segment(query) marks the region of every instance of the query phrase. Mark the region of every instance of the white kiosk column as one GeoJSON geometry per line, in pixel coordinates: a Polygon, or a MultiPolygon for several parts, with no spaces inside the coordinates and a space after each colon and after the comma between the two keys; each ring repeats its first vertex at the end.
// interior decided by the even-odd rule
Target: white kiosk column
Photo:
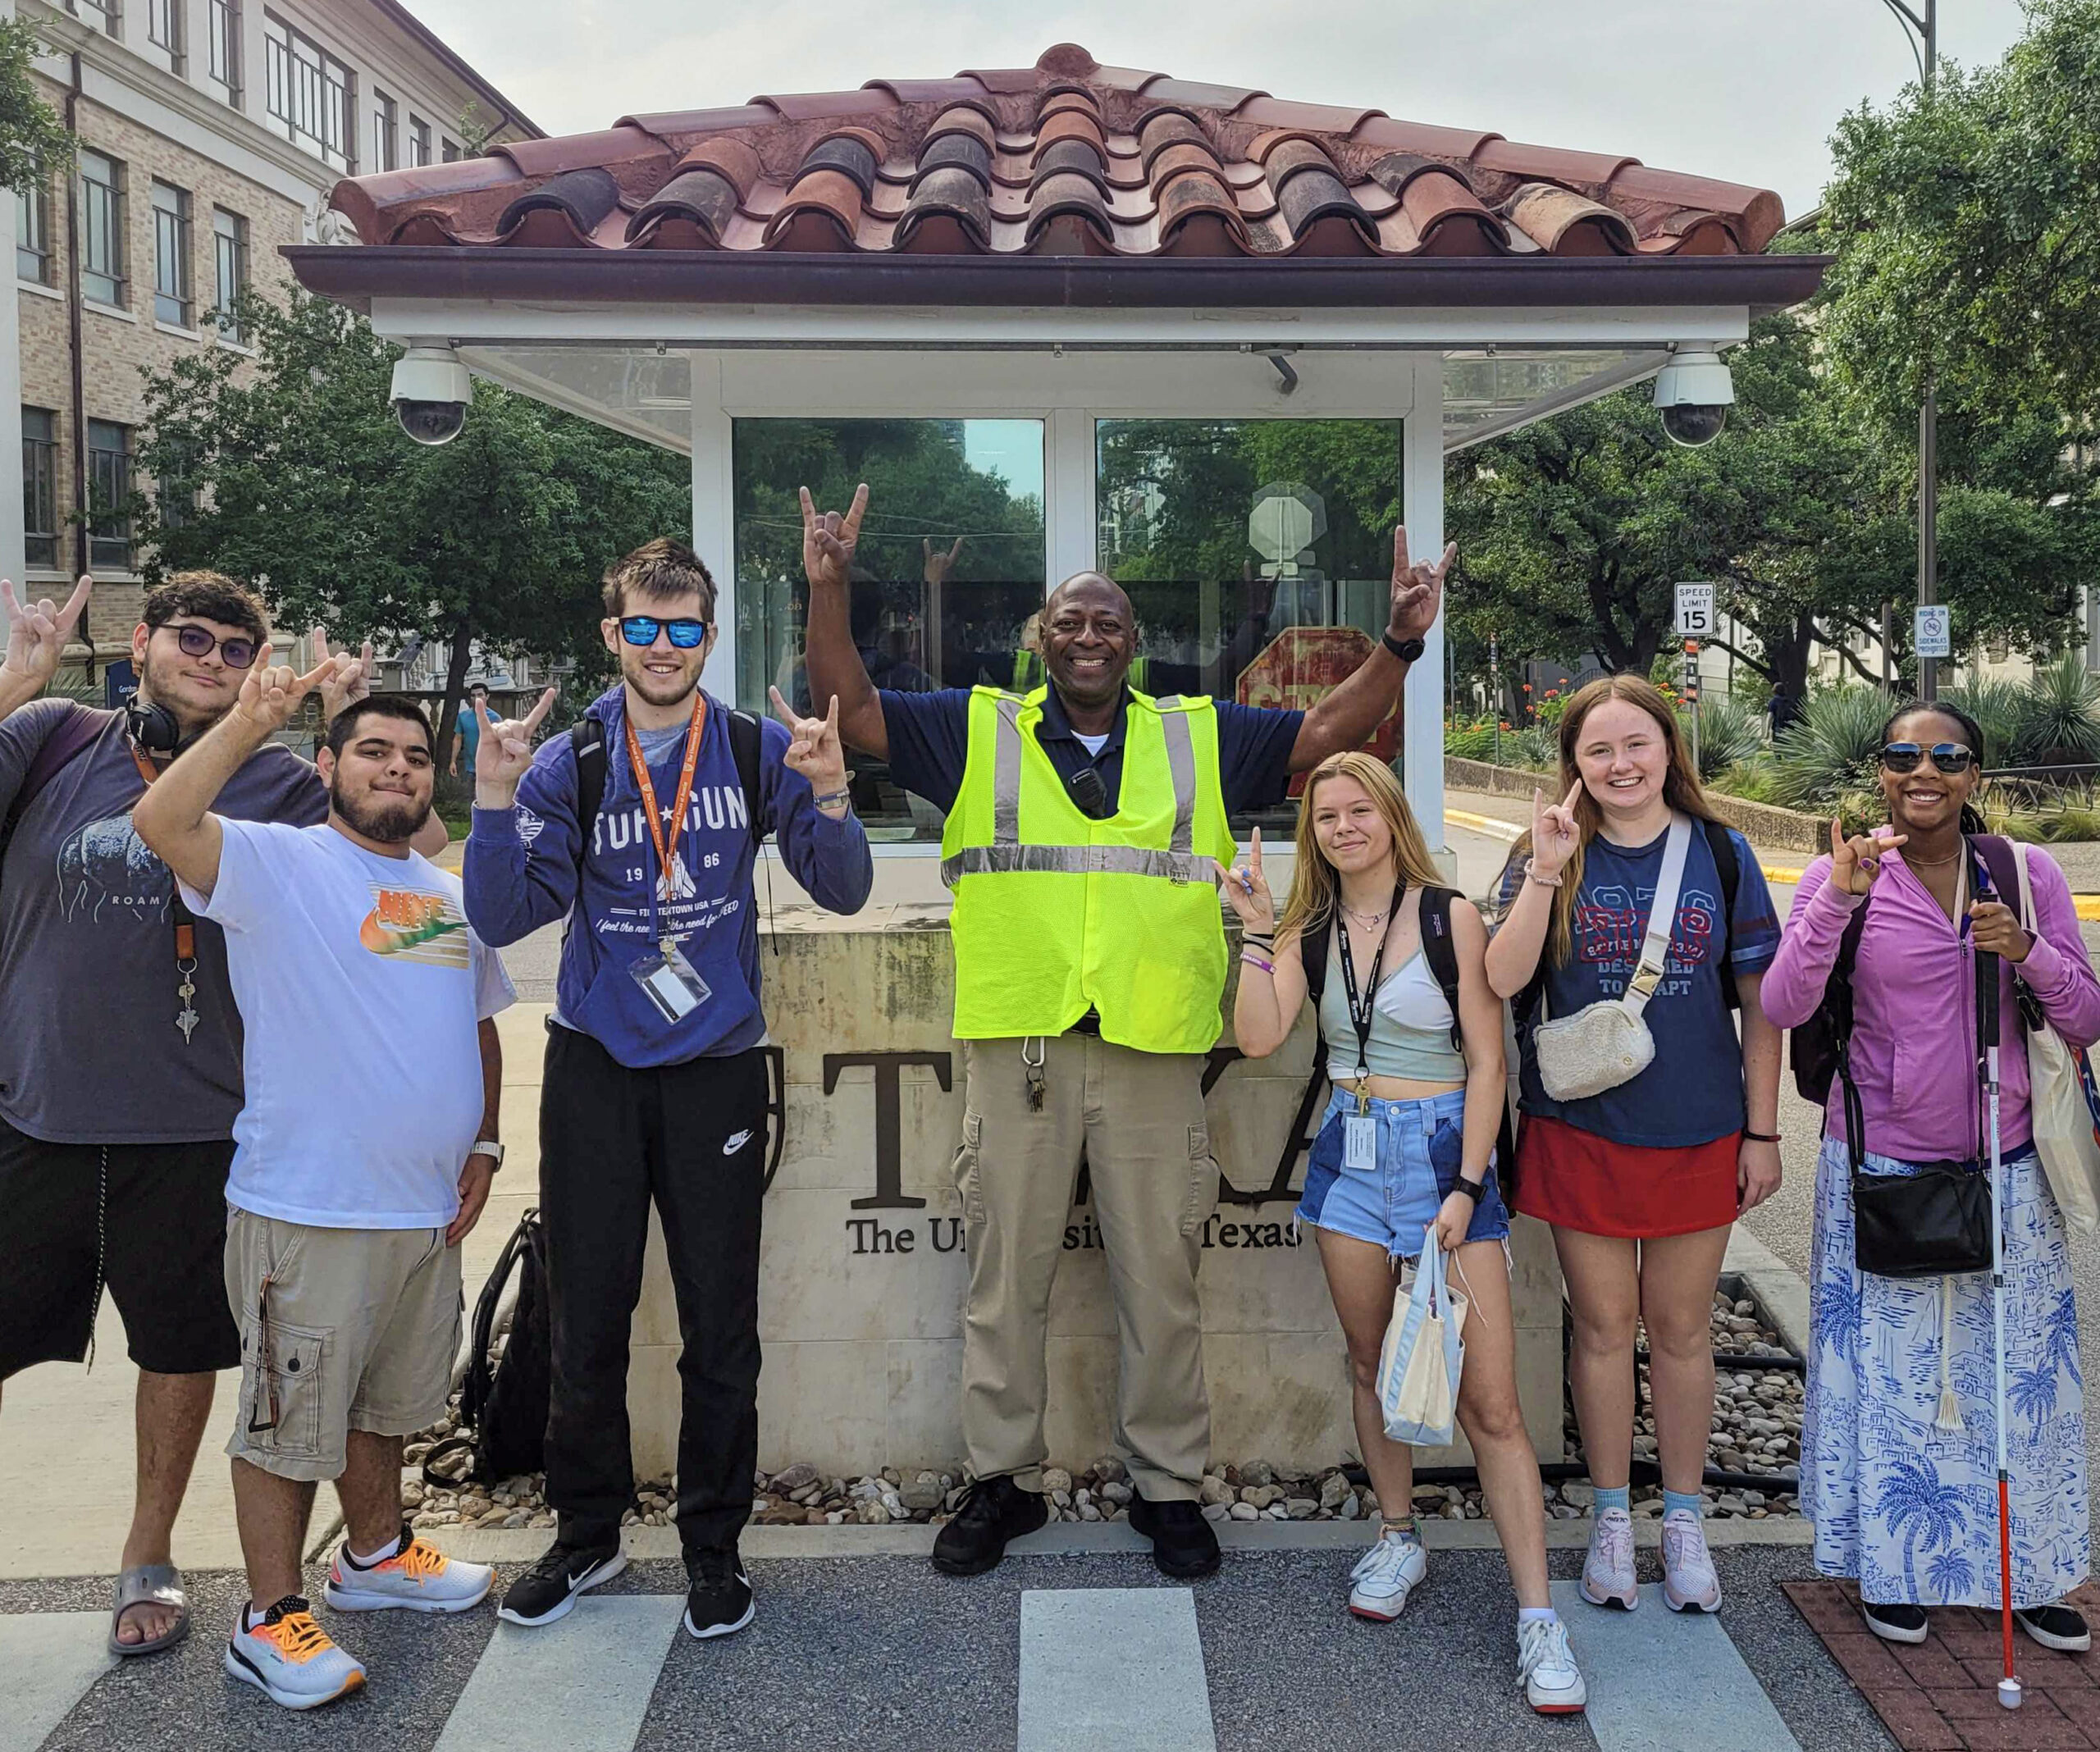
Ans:
{"type": "MultiPolygon", "coordinates": [[[[1444,627],[1441,617],[1427,636],[1424,655],[1409,672],[1403,700],[1404,753],[1402,778],[1411,805],[1431,849],[1442,854],[1446,846],[1444,819],[1444,627]]],[[[1402,501],[1413,557],[1434,559],[1444,545],[1443,360],[1436,353],[1416,356],[1414,396],[1405,427],[1402,501]]]]}

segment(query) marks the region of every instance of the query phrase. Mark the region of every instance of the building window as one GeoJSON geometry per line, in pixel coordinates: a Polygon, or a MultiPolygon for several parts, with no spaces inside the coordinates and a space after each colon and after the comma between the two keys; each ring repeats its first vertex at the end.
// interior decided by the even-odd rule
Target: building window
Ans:
{"type": "Polygon", "coordinates": [[[115,423],[92,419],[88,422],[89,564],[129,572],[133,566],[133,544],[130,501],[133,492],[130,428],[115,423]]]}
{"type": "Polygon", "coordinates": [[[59,563],[56,421],[52,411],[25,407],[21,409],[24,512],[26,563],[31,565],[53,568],[59,563]]]}
{"type": "Polygon", "coordinates": [[[160,322],[186,328],[193,326],[191,254],[191,197],[188,192],[155,180],[151,189],[154,231],[155,315],[160,322]]]}
{"type": "Polygon", "coordinates": [[[210,77],[225,89],[230,102],[238,101],[240,85],[240,15],[237,0],[208,0],[208,61],[210,77]]]}
{"type": "Polygon", "coordinates": [[[274,15],[266,14],[266,109],[289,139],[337,169],[351,170],[354,157],[350,131],[352,74],[346,66],[274,15]]]}
{"type": "Polygon", "coordinates": [[[441,158],[444,162],[454,162],[461,160],[462,150],[459,144],[448,138],[441,138],[441,158]]]}
{"type": "Polygon", "coordinates": [[[195,488],[180,472],[164,474],[155,483],[155,501],[159,525],[164,530],[179,529],[194,520],[198,505],[198,495],[195,488]]]}
{"type": "Polygon", "coordinates": [[[238,317],[238,301],[249,285],[248,222],[244,217],[216,208],[213,212],[213,236],[215,265],[214,308],[221,335],[236,343],[244,339],[238,317]]]}
{"type": "MultiPolygon", "coordinates": [[[[1376,650],[1390,611],[1390,527],[1401,490],[1404,424],[1400,422],[1256,420],[1104,420],[1096,422],[1097,565],[1130,594],[1140,633],[1130,685],[1150,694],[1203,694],[1254,706],[1310,709],[1376,650]]],[[[1371,744],[1386,759],[1398,753],[1396,714],[1371,744]]],[[[1288,828],[1292,816],[1284,810],[1261,824],[1288,828]]]]}
{"type": "Polygon", "coordinates": [[[17,278],[39,285],[49,285],[51,278],[48,190],[41,181],[32,188],[17,190],[17,278]]]}
{"type": "Polygon", "coordinates": [[[395,100],[374,87],[372,168],[379,171],[390,171],[399,168],[399,117],[395,100]]]}
{"type": "Polygon", "coordinates": [[[81,279],[85,297],[112,306],[123,307],[127,300],[125,242],[126,208],[123,163],[99,153],[82,149],[79,153],[81,211],[81,279]]]}
{"type": "Polygon", "coordinates": [[[63,0],[66,11],[100,26],[106,34],[114,36],[119,34],[119,14],[118,0],[63,0]]]}
{"type": "Polygon", "coordinates": [[[184,49],[182,34],[184,0],[146,0],[147,32],[149,41],[166,52],[176,74],[183,72],[184,49]]]}
{"type": "MultiPolygon", "coordinates": [[[[755,612],[756,639],[747,635],[738,652],[740,695],[762,700],[770,682],[795,700],[810,697],[801,655],[808,597],[801,569],[798,489],[805,479],[826,508],[843,507],[864,477],[881,515],[863,531],[851,590],[850,619],[855,642],[878,687],[905,691],[1016,683],[1025,628],[1043,605],[1048,564],[1044,519],[1044,427],[1039,419],[736,419],[732,428],[734,555],[740,613],[755,612]]],[[[856,753],[847,755],[856,804],[873,837],[891,841],[938,840],[941,813],[897,786],[886,765],[856,753]]]]}
{"type": "Polygon", "coordinates": [[[431,162],[431,131],[428,123],[412,113],[409,119],[409,162],[412,167],[427,167],[431,162]]]}

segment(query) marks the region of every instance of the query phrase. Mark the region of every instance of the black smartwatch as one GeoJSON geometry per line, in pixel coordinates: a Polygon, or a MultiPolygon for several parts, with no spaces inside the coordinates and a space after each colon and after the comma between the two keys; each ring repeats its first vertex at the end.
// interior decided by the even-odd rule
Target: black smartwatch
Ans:
{"type": "Polygon", "coordinates": [[[1454,1189],[1465,1193],[1477,1205],[1483,1201],[1486,1189],[1484,1178],[1477,1182],[1469,1180],[1462,1175],[1457,1178],[1454,1189]]]}
{"type": "Polygon", "coordinates": [[[1420,636],[1397,641],[1388,631],[1382,635],[1381,641],[1385,647],[1396,658],[1404,663],[1412,664],[1421,659],[1426,650],[1426,641],[1420,636]]]}

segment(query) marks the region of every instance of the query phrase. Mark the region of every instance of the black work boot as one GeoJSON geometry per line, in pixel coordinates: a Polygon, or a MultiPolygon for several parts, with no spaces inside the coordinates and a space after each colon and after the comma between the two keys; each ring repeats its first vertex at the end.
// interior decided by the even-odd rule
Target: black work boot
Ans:
{"type": "Polygon", "coordinates": [[[1194,1501],[1176,1500],[1153,1503],[1140,1496],[1133,1498],[1127,1512],[1132,1528],[1153,1541],[1155,1563],[1163,1574],[1176,1579],[1191,1579],[1212,1574],[1221,1563],[1220,1546],[1214,1531],[1194,1501]]]}
{"type": "Polygon", "coordinates": [[[1008,1541],[1044,1526],[1048,1515],[1043,1494],[1019,1489],[1010,1476],[1002,1475],[972,1482],[955,1515],[938,1533],[932,1558],[934,1567],[949,1575],[966,1576],[988,1572],[1001,1561],[1008,1541]]]}

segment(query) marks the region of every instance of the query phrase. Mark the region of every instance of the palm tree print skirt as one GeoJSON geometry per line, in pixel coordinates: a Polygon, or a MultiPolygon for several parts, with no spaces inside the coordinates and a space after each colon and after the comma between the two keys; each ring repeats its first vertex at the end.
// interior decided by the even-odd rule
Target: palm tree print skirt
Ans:
{"type": "MultiPolygon", "coordinates": [[[[1817,1571],[1858,1579],[1863,1598],[1875,1604],[1999,1604],[1992,1295],[1988,1273],[1915,1281],[1863,1275],[1856,1267],[1848,1152],[1841,1139],[1825,1138],[1819,1161],[1812,1248],[1811,1329],[1801,1469],[1803,1512],[1815,1522],[1817,1571]]],[[[2015,1606],[2035,1606],[2058,1599],[2087,1578],[2089,1560],[2087,1453],[2075,1307],[2065,1225],[2033,1150],[2004,1163],[2006,1383],[2015,1606]]],[[[1869,1152],[1869,1172],[1906,1173],[1915,1166],[1869,1152]]]]}

